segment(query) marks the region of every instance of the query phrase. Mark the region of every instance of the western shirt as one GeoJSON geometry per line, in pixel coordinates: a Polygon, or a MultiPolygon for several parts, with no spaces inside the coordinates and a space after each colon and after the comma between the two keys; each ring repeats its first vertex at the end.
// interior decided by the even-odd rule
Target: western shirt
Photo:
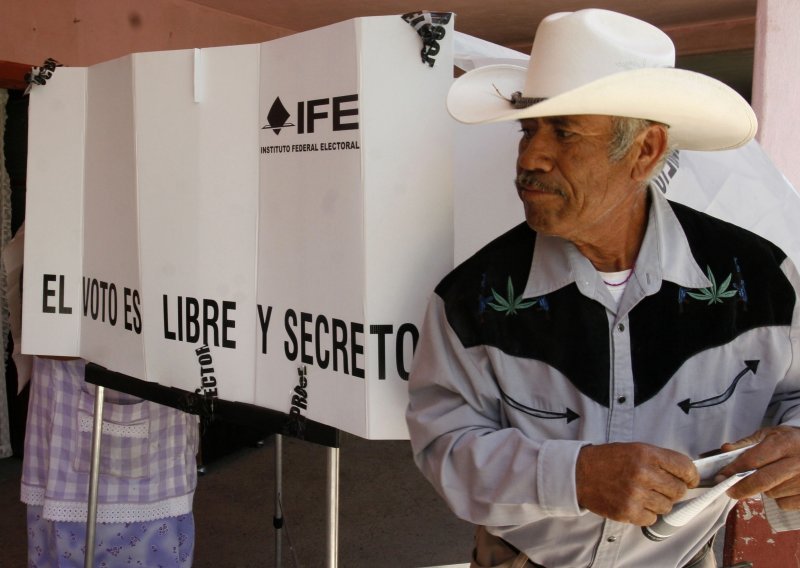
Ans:
{"type": "Polygon", "coordinates": [[[682,566],[719,530],[734,502],[723,496],[664,542],[649,541],[638,526],[607,520],[578,506],[574,467],[583,445],[639,441],[674,450],[693,458],[755,432],[767,416],[771,422],[800,426],[800,370],[797,293],[800,280],[793,264],[778,247],[743,229],[667,200],[660,192],[651,188],[647,227],[633,273],[617,306],[593,265],[568,240],[537,234],[523,223],[493,241],[443,279],[430,301],[409,382],[408,425],[416,462],[424,474],[459,517],[488,528],[548,568],[682,566]]]}

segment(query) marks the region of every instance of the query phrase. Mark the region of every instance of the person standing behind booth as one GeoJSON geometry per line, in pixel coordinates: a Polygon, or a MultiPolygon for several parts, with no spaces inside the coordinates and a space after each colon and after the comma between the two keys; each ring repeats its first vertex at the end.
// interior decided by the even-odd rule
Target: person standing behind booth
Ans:
{"type": "MultiPolygon", "coordinates": [[[[95,538],[97,566],[192,566],[195,533],[192,506],[197,474],[196,461],[198,430],[195,417],[173,409],[118,392],[105,389],[96,532],[95,538]]],[[[34,357],[20,499],[28,505],[27,516],[30,566],[83,566],[93,425],[94,386],[84,382],[85,361],[81,359],[59,359],[34,357]]]]}
{"type": "Polygon", "coordinates": [[[667,200],[649,181],[659,172],[671,148],[712,151],[742,146],[756,134],[756,117],[746,102],[730,88],[704,75],[674,68],[674,45],[664,33],[645,22],[607,10],[591,9],[545,17],[536,32],[529,69],[506,65],[484,67],[466,73],[453,83],[446,103],[452,116],[465,123],[519,121],[521,131],[515,184],[527,221],[498,237],[442,279],[430,301],[409,381],[408,425],[416,464],[457,515],[477,525],[472,567],[618,568],[715,566],[710,543],[736,500],[764,492],[785,509],[800,509],[800,319],[797,302],[800,278],[791,260],[775,245],[745,230],[667,200]],[[756,471],[663,542],[649,540],[642,532],[699,484],[694,458],[717,448],[726,451],[756,443],[718,474],[756,471]],[[760,429],[767,414],[773,426],[760,429]]]}
{"type": "MultiPolygon", "coordinates": [[[[146,566],[192,566],[195,534],[192,503],[197,481],[198,426],[196,417],[177,410],[105,388],[99,474],[98,507],[95,540],[95,566],[112,567],[146,566]]],[[[37,357],[32,358],[30,394],[24,446],[21,499],[27,506],[28,566],[33,567],[84,567],[94,409],[95,386],[84,381],[86,361],[76,358],[37,357]]],[[[15,345],[19,346],[21,298],[10,298],[12,329],[15,345]]],[[[5,259],[14,254],[13,247],[22,247],[24,225],[3,253],[5,259]]],[[[24,356],[16,351],[15,362],[24,356]]]]}

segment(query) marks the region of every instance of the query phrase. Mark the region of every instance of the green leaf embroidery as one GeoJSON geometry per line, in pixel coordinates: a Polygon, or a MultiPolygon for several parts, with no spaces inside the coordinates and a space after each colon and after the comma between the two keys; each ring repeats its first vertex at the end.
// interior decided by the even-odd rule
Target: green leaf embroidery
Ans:
{"type": "Polygon", "coordinates": [[[703,301],[707,301],[709,305],[716,303],[722,303],[723,299],[734,297],[737,293],[737,289],[728,290],[732,277],[730,273],[718,288],[716,280],[709,266],[707,266],[707,273],[708,277],[711,282],[711,287],[700,289],[699,292],[687,292],[687,295],[695,299],[703,301]]]}
{"type": "Polygon", "coordinates": [[[512,280],[509,275],[507,286],[507,298],[503,298],[498,292],[493,289],[491,291],[496,302],[490,302],[486,305],[499,312],[505,312],[506,316],[515,314],[520,310],[532,307],[536,302],[531,300],[523,301],[522,295],[515,296],[512,280]]]}

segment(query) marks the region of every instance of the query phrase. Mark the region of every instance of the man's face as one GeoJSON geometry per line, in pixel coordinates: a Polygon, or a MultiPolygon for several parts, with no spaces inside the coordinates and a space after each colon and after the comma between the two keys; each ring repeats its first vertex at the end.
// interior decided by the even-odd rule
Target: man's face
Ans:
{"type": "Polygon", "coordinates": [[[613,164],[609,158],[609,146],[612,138],[613,120],[610,116],[590,115],[570,116],[523,119],[521,123],[522,138],[519,143],[516,184],[518,193],[524,205],[527,223],[537,232],[565,238],[574,242],[591,240],[592,236],[608,230],[607,223],[612,222],[634,193],[635,182],[631,178],[631,154],[613,164]]]}

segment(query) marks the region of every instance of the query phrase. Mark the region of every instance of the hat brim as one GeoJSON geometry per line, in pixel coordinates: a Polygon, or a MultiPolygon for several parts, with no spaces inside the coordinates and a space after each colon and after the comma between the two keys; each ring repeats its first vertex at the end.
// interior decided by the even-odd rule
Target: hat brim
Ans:
{"type": "Polygon", "coordinates": [[[489,123],[539,117],[585,114],[596,114],[648,119],[669,125],[671,141],[679,148],[690,150],[724,150],[742,146],[752,139],[757,129],[757,119],[751,107],[738,93],[720,81],[692,71],[672,68],[650,68],[625,71],[610,75],[521,109],[514,108],[509,101],[512,93],[524,90],[527,68],[511,65],[490,65],[473,70],[459,77],[452,85],[447,98],[448,111],[455,119],[465,123],[489,123]]]}

